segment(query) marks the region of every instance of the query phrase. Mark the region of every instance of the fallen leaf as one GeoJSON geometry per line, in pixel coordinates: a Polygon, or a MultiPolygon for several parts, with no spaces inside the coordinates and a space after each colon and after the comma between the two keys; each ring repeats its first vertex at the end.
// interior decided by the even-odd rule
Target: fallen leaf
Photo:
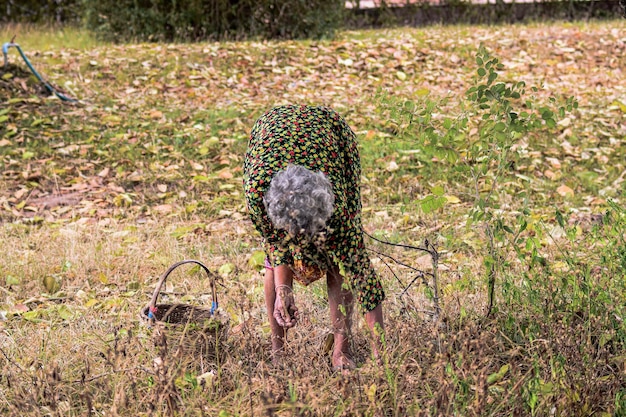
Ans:
{"type": "Polygon", "coordinates": [[[228,169],[224,169],[218,173],[219,178],[226,179],[232,179],[233,177],[233,176],[232,172],[228,169]]]}
{"type": "Polygon", "coordinates": [[[250,257],[248,261],[248,264],[250,267],[260,271],[263,270],[265,264],[265,260],[266,256],[264,251],[255,251],[250,257]]]}
{"type": "Polygon", "coordinates": [[[161,111],[157,110],[153,110],[151,111],[150,111],[149,115],[151,119],[159,119],[163,117],[163,113],[161,111]]]}
{"type": "Polygon", "coordinates": [[[46,290],[49,294],[53,294],[59,291],[60,287],[61,287],[60,283],[58,279],[50,275],[43,278],[42,282],[46,290]]]}
{"type": "Polygon", "coordinates": [[[392,172],[397,171],[399,168],[398,164],[394,161],[390,161],[386,168],[387,171],[392,172]]]}
{"type": "Polygon", "coordinates": [[[153,211],[160,214],[168,214],[173,212],[173,208],[171,204],[161,204],[163,205],[158,205],[152,208],[152,212],[153,211]]]}
{"type": "Polygon", "coordinates": [[[552,180],[556,179],[557,175],[552,171],[548,169],[549,170],[545,170],[543,174],[544,174],[545,177],[551,180],[552,180]]]}
{"type": "Polygon", "coordinates": [[[221,266],[218,270],[218,272],[221,276],[226,277],[230,275],[235,269],[235,265],[231,263],[226,263],[221,266]]]}
{"type": "Polygon", "coordinates": [[[551,157],[547,157],[546,160],[548,162],[551,164],[552,168],[556,169],[560,169],[561,167],[561,162],[557,158],[551,157]]]}
{"type": "Polygon", "coordinates": [[[574,195],[574,193],[573,189],[572,189],[566,185],[560,185],[556,190],[558,194],[564,197],[570,197],[574,195]]]}

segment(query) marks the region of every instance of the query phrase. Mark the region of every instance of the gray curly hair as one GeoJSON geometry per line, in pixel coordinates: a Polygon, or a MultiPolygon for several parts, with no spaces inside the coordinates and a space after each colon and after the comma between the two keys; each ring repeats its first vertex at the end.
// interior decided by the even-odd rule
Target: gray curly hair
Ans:
{"type": "Polygon", "coordinates": [[[268,215],[274,227],[286,230],[291,236],[304,235],[312,236],[326,228],[326,223],[332,214],[335,199],[330,181],[322,172],[314,172],[304,167],[297,165],[288,165],[286,169],[278,173],[274,176],[264,197],[264,204],[268,215]]]}

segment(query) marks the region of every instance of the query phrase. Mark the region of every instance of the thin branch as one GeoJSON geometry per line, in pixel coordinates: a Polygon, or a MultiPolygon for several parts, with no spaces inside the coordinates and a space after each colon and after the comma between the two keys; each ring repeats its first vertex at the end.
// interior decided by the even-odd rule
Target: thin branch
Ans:
{"type": "Polygon", "coordinates": [[[80,383],[91,382],[97,379],[112,375],[119,373],[124,373],[130,371],[136,370],[140,370],[148,374],[154,375],[154,372],[142,366],[137,366],[129,368],[121,369],[114,371],[110,372],[106,372],[95,375],[89,378],[82,378],[77,380],[69,381],[72,383],[80,383]]]}
{"type": "Polygon", "coordinates": [[[372,252],[377,254],[377,255],[386,257],[392,260],[399,265],[403,266],[412,270],[418,273],[424,274],[425,275],[433,276],[433,274],[429,272],[423,271],[419,269],[400,261],[389,255],[378,251],[374,249],[368,248],[368,250],[372,252]]]}
{"type": "Polygon", "coordinates": [[[20,365],[9,357],[5,351],[0,346],[0,351],[5,358],[8,362],[9,363],[18,368],[21,372],[25,372],[25,369],[20,365]]]}
{"type": "MultiPolygon", "coordinates": [[[[387,268],[393,275],[403,289],[406,286],[404,284],[393,270],[389,264],[383,259],[383,255],[384,256],[390,257],[388,255],[381,253],[378,252],[372,249],[368,249],[371,251],[377,253],[378,256],[380,260],[384,263],[387,268]]],[[[397,261],[396,260],[392,258],[393,261],[397,261]]]]}
{"type": "Polygon", "coordinates": [[[417,275],[409,284],[410,285],[406,286],[402,293],[401,292],[400,297],[402,297],[419,278],[422,278],[424,284],[428,286],[428,284],[427,280],[423,279],[425,278],[425,275],[422,271],[422,273],[417,275]]]}
{"type": "Polygon", "coordinates": [[[425,243],[428,248],[429,244],[433,249],[431,253],[432,258],[433,270],[433,286],[434,288],[433,301],[435,308],[435,314],[432,318],[437,322],[439,318],[441,313],[440,301],[439,298],[438,275],[438,266],[439,256],[433,245],[426,240],[425,243]]]}
{"type": "Polygon", "coordinates": [[[432,251],[427,248],[412,246],[410,245],[394,243],[382,240],[375,237],[364,231],[364,234],[373,240],[387,245],[405,248],[409,249],[413,249],[429,253],[432,251]]]}

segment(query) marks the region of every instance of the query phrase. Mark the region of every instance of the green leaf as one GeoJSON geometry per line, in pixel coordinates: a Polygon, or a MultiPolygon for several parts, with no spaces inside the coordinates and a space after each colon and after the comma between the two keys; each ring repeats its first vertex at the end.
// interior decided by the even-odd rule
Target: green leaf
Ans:
{"type": "Polygon", "coordinates": [[[64,305],[60,305],[57,310],[57,313],[61,319],[65,321],[74,318],[75,314],[74,313],[68,306],[64,305]]]}
{"type": "Polygon", "coordinates": [[[495,132],[501,132],[505,131],[506,127],[505,123],[501,122],[499,122],[495,124],[493,128],[495,132]]]}
{"type": "Polygon", "coordinates": [[[261,271],[264,269],[266,255],[264,251],[259,250],[254,252],[253,252],[248,261],[248,265],[252,268],[261,271]]]}
{"type": "Polygon", "coordinates": [[[546,120],[553,118],[554,114],[551,110],[547,109],[542,109],[541,111],[541,115],[542,119],[546,120]]]}
{"type": "Polygon", "coordinates": [[[235,269],[235,265],[232,263],[226,263],[221,266],[218,270],[218,272],[221,276],[225,277],[231,274],[235,269]]]}
{"type": "Polygon", "coordinates": [[[182,226],[178,227],[173,231],[169,235],[176,238],[181,238],[185,236],[186,236],[194,231],[196,227],[196,226],[191,225],[193,226],[182,226]]]}
{"type": "Polygon", "coordinates": [[[420,207],[424,214],[428,214],[442,208],[446,204],[448,200],[442,196],[430,195],[419,201],[420,207]]]}
{"type": "Polygon", "coordinates": [[[489,375],[487,379],[487,385],[491,385],[500,381],[504,378],[504,376],[508,373],[510,366],[509,364],[504,364],[506,365],[501,366],[500,370],[497,372],[489,375]]]}
{"type": "Polygon", "coordinates": [[[560,227],[565,228],[565,221],[563,216],[560,210],[556,210],[555,217],[556,215],[556,220],[560,227]]]}
{"type": "Polygon", "coordinates": [[[15,277],[11,275],[7,275],[5,278],[5,282],[7,287],[14,285],[18,285],[22,282],[21,281],[18,277],[15,277]]]}
{"type": "Polygon", "coordinates": [[[35,322],[36,322],[40,321],[39,316],[40,318],[40,310],[32,310],[30,311],[25,312],[20,316],[23,318],[28,321],[35,322]]]}
{"type": "Polygon", "coordinates": [[[443,187],[441,186],[436,186],[432,188],[431,189],[431,193],[435,195],[436,196],[443,196],[445,193],[445,191],[443,187]]]}

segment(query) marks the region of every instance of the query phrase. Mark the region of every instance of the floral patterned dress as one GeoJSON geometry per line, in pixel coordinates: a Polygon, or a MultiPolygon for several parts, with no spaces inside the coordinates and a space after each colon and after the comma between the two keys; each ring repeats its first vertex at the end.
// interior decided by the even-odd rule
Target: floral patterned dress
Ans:
{"type": "Polygon", "coordinates": [[[323,271],[338,266],[341,273],[347,277],[361,307],[366,311],[371,311],[379,305],[385,297],[381,282],[371,264],[364,245],[361,217],[360,178],[360,162],[355,135],[342,117],[330,108],[292,105],[273,108],[259,118],[252,129],[249,144],[244,163],[244,189],[251,220],[263,239],[263,246],[271,266],[288,265],[300,265],[323,271]],[[283,230],[275,230],[264,208],[263,198],[273,176],[290,164],[299,165],[316,172],[322,171],[331,182],[335,199],[334,211],[327,224],[327,230],[312,241],[301,238],[292,238],[283,230]]]}

